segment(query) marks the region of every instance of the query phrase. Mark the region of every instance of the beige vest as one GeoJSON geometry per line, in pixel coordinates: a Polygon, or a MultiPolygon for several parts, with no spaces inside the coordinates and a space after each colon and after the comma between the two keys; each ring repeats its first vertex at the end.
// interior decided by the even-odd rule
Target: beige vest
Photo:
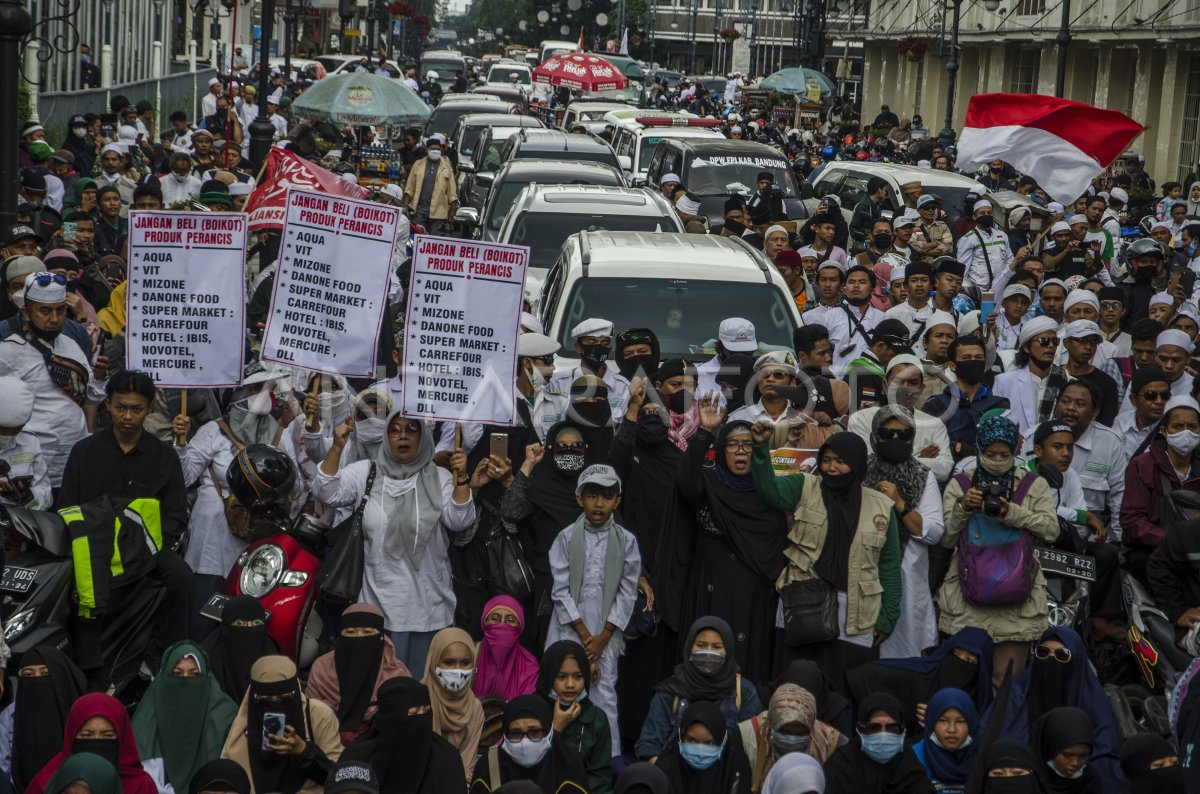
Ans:
{"type": "MultiPolygon", "coordinates": [[[[878,575],[879,558],[886,541],[894,505],[891,499],[877,491],[864,487],[858,524],[849,550],[848,571],[846,634],[855,635],[872,632],[881,611],[883,588],[878,575]]],[[[796,507],[785,553],[787,564],[777,581],[777,589],[794,582],[816,579],[815,565],[823,547],[828,528],[827,517],[817,476],[806,476],[801,499],[796,507]]]]}

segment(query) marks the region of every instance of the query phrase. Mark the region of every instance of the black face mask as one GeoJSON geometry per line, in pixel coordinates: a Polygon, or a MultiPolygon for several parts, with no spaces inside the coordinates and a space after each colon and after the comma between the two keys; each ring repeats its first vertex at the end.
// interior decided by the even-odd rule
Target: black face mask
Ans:
{"type": "Polygon", "coordinates": [[[638,445],[646,447],[655,447],[660,445],[668,439],[668,431],[667,427],[657,413],[645,415],[638,420],[636,437],[638,445]]]}
{"type": "Polygon", "coordinates": [[[913,442],[898,438],[893,439],[876,441],[875,450],[879,458],[888,463],[895,465],[902,463],[912,457],[913,449],[913,442]]]}
{"type": "Polygon", "coordinates": [[[592,402],[577,402],[571,403],[568,409],[568,418],[578,421],[586,427],[594,428],[607,426],[611,418],[611,410],[606,399],[592,402]]]}
{"type": "Polygon", "coordinates": [[[119,766],[119,739],[89,739],[76,738],[72,745],[72,753],[91,753],[99,756],[110,762],[115,767],[119,766]]]}
{"type": "Polygon", "coordinates": [[[658,361],[653,354],[639,354],[624,359],[619,362],[619,370],[622,375],[628,379],[630,379],[636,375],[640,367],[648,377],[652,375],[658,370],[658,361]]]}
{"type": "Polygon", "coordinates": [[[939,666],[937,680],[937,689],[954,688],[960,689],[973,697],[977,693],[979,677],[979,664],[966,661],[951,653],[944,658],[939,666]]]}
{"type": "Polygon", "coordinates": [[[892,244],[893,240],[893,236],[889,234],[878,234],[873,236],[872,241],[875,247],[881,250],[889,248],[892,244]]]}
{"type": "Polygon", "coordinates": [[[603,366],[609,355],[611,349],[608,345],[600,344],[583,344],[581,358],[582,362],[586,364],[593,370],[598,370],[603,366]]]}
{"type": "Polygon", "coordinates": [[[1135,268],[1134,273],[1135,282],[1147,284],[1153,281],[1157,273],[1157,266],[1144,266],[1135,268]]]}
{"type": "Polygon", "coordinates": [[[858,476],[852,471],[834,475],[830,475],[822,473],[820,477],[821,484],[831,492],[835,494],[843,494],[849,491],[850,488],[856,486],[858,482],[858,476]]]}
{"type": "Polygon", "coordinates": [[[1009,777],[986,777],[983,788],[984,794],[1027,794],[1041,790],[1036,776],[1032,775],[1009,777]]]}
{"type": "Polygon", "coordinates": [[[990,215],[985,215],[979,217],[976,221],[977,226],[984,230],[989,230],[993,227],[994,221],[994,217],[990,215]]]}
{"type": "Polygon", "coordinates": [[[691,403],[691,395],[682,390],[670,395],[664,395],[666,403],[671,412],[678,414],[686,413],[691,403]]]}
{"type": "Polygon", "coordinates": [[[978,385],[982,380],[985,370],[986,362],[981,360],[971,361],[955,362],[955,373],[958,379],[971,386],[978,385]]]}

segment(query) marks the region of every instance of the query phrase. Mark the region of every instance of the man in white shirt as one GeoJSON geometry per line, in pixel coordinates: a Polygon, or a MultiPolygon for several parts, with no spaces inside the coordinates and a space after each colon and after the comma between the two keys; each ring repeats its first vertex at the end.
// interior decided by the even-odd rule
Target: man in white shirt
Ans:
{"type": "Polygon", "coordinates": [[[160,179],[164,206],[169,208],[178,202],[186,201],[198,195],[202,184],[201,180],[192,171],[192,158],[187,152],[175,150],[170,157],[170,171],[160,179]]]}
{"type": "MultiPolygon", "coordinates": [[[[1042,316],[1025,322],[1018,339],[1019,351],[1017,361],[1025,364],[1018,369],[1003,373],[996,377],[992,391],[995,396],[1008,399],[1010,404],[1010,417],[1017,425],[1022,436],[1028,438],[1033,428],[1052,416],[1057,394],[1052,395],[1055,399],[1046,401],[1046,391],[1054,369],[1053,361],[1058,345],[1058,324],[1052,319],[1042,316]]],[[[1056,390],[1066,383],[1066,377],[1059,371],[1055,382],[1056,390]]]]}
{"type": "Polygon", "coordinates": [[[217,97],[222,94],[222,82],[216,77],[212,77],[208,82],[208,89],[209,93],[204,96],[202,100],[202,109],[201,118],[206,118],[215,115],[217,111],[217,97]]]}
{"type": "Polygon", "coordinates": [[[861,354],[871,343],[871,332],[884,318],[884,313],[870,305],[871,296],[876,282],[876,276],[872,269],[862,265],[855,265],[848,270],[845,278],[844,301],[841,306],[825,311],[823,324],[829,329],[829,335],[834,353],[834,371],[840,375],[848,363],[861,354]]]}
{"type": "Polygon", "coordinates": [[[994,277],[1006,267],[1011,258],[1007,234],[994,226],[993,206],[987,199],[979,199],[973,206],[973,217],[976,226],[959,238],[956,249],[956,259],[966,265],[966,277],[983,291],[990,289],[994,277]]]}
{"type": "Polygon", "coordinates": [[[534,408],[532,420],[539,437],[545,439],[547,431],[554,425],[567,418],[570,405],[572,384],[581,376],[593,376],[601,379],[607,388],[607,398],[613,424],[618,424],[627,407],[630,383],[615,367],[607,364],[612,348],[613,324],[607,320],[592,318],[582,321],[571,330],[575,353],[580,357],[580,365],[556,373],[543,389],[534,408]]]}
{"type": "Polygon", "coordinates": [[[933,276],[933,268],[923,260],[908,264],[904,270],[904,284],[907,297],[905,302],[889,309],[884,316],[890,319],[898,319],[904,323],[910,332],[910,339],[916,340],[923,336],[925,326],[933,310],[929,297],[933,276]]]}
{"type": "Polygon", "coordinates": [[[759,350],[754,326],[750,321],[743,318],[734,317],[723,320],[720,325],[716,346],[716,355],[711,359],[697,366],[697,381],[696,394],[701,397],[711,391],[721,392],[716,379],[724,360],[734,353],[753,355],[759,350]]]}
{"type": "Polygon", "coordinates": [[[1172,396],[1170,386],[1165,374],[1156,366],[1136,370],[1131,378],[1128,397],[1133,409],[1119,413],[1113,425],[1113,430],[1123,440],[1126,452],[1130,458],[1143,451],[1147,438],[1162,417],[1165,405],[1172,396]]]}

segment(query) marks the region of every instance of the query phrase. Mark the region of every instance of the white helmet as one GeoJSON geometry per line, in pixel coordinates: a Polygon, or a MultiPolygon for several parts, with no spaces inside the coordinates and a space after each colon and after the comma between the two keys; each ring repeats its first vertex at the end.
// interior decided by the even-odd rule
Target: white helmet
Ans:
{"type": "Polygon", "coordinates": [[[426,77],[429,80],[435,80],[439,79],[439,75],[436,71],[430,70],[432,71],[427,72],[426,77]]]}
{"type": "Polygon", "coordinates": [[[878,263],[882,264],[886,264],[893,268],[904,267],[909,264],[909,260],[900,254],[894,253],[886,253],[879,258],[878,263]]]}

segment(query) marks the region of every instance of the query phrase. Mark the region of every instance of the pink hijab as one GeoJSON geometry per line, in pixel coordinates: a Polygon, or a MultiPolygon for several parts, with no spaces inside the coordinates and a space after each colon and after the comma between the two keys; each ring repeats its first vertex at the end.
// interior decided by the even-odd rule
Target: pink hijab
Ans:
{"type": "Polygon", "coordinates": [[[517,600],[507,595],[498,595],[485,604],[481,621],[484,637],[479,647],[477,671],[473,687],[477,698],[498,697],[506,701],[518,696],[533,693],[539,671],[539,661],[518,642],[524,625],[523,609],[517,600]],[[515,612],[520,622],[520,627],[514,627],[504,623],[488,624],[485,618],[498,607],[507,607],[515,612]]]}

